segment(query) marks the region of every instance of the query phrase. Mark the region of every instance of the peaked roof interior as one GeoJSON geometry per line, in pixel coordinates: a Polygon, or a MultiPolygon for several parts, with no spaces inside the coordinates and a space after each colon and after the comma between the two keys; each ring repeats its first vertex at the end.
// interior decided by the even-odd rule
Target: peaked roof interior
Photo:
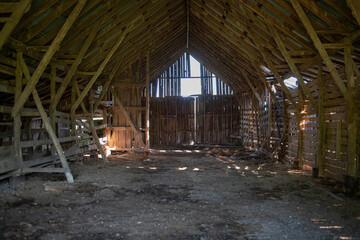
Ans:
{"type": "MultiPolygon", "coordinates": [[[[250,92],[251,90],[245,78],[249,78],[255,88],[264,88],[264,81],[273,84],[277,84],[269,65],[269,60],[284,79],[293,75],[271,30],[274,28],[300,71],[305,82],[317,79],[317,68],[320,56],[309,34],[298,15],[293,5],[294,2],[299,2],[336,67],[340,70],[344,65],[344,48],[337,46],[349,39],[353,40],[354,47],[352,53],[355,64],[359,66],[360,50],[356,42],[359,34],[359,23],[355,18],[346,0],[211,0],[145,0],[141,1],[125,0],[110,0],[106,1],[88,0],[62,42],[52,61],[57,64],[57,74],[59,82],[64,77],[91,32],[98,28],[95,38],[80,63],[77,74],[80,85],[85,85],[90,78],[88,73],[96,71],[112,47],[120,38],[124,39],[96,83],[101,84],[109,73],[121,62],[116,77],[125,79],[132,64],[140,59],[140,82],[145,82],[145,67],[146,53],[150,51],[150,79],[155,79],[168,67],[186,51],[187,51],[216,75],[230,85],[235,92],[250,92]]],[[[67,0],[32,0],[30,8],[24,15],[1,50],[1,55],[7,57],[9,61],[16,59],[11,49],[23,46],[27,64],[35,68],[70,14],[79,1],[67,0]]],[[[45,94],[48,84],[45,78],[38,83],[37,89],[45,94]]],[[[324,73],[329,73],[328,68],[323,64],[324,73]]],[[[9,68],[13,67],[5,61],[1,62],[9,68]]],[[[49,66],[45,72],[50,73],[49,66]]]]}

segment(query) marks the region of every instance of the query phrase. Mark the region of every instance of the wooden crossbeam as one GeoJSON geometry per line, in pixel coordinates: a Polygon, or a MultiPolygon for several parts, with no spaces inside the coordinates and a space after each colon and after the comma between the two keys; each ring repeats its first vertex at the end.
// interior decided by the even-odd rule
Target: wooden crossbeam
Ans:
{"type": "Polygon", "coordinates": [[[317,113],[318,109],[318,106],[316,101],[312,95],[309,89],[305,83],[300,72],[296,66],[294,61],[291,57],[286,48],[278,32],[275,28],[275,27],[268,23],[268,27],[270,31],[273,35],[275,40],[279,47],[279,48],[283,55],[290,68],[296,77],[300,86],[309,100],[311,104],[316,111],[317,113]]]}
{"type": "MultiPolygon", "coordinates": [[[[0,33],[0,50],[1,50],[6,41],[15,28],[18,23],[23,15],[30,7],[31,0],[22,0],[18,3],[17,3],[15,8],[8,10],[13,10],[13,11],[10,17],[7,21],[5,25],[2,29],[0,33]]],[[[10,6],[10,4],[6,2],[6,5],[10,6]]],[[[4,3],[2,5],[4,8],[4,3]]],[[[2,9],[1,7],[0,5],[0,9],[2,9]]]]}
{"type": "Polygon", "coordinates": [[[85,97],[92,86],[98,78],[109,61],[115,52],[121,44],[123,41],[128,32],[132,27],[132,26],[125,28],[118,40],[115,44],[111,49],[104,60],[101,64],[96,72],[89,82],[86,86],[82,93],[80,95],[71,108],[71,112],[75,112],[76,109],[85,97]]]}
{"type": "Polygon", "coordinates": [[[314,29],[310,21],[301,6],[298,0],[290,0],[292,4],[300,19],[304,25],[308,33],[320,55],[328,68],[330,72],[330,73],[335,81],[341,92],[346,98],[347,95],[347,90],[345,85],[340,76],[333,63],[325,49],[314,29]]]}
{"type": "Polygon", "coordinates": [[[56,37],[53,41],[48,50],[43,57],[35,71],[28,82],[19,99],[15,104],[12,113],[13,118],[18,114],[31,93],[32,93],[42,74],[50,61],[52,57],[58,49],[60,45],[66,34],[81,11],[85,4],[87,0],[79,0],[77,4],[70,15],[67,19],[59,32],[56,37]]]}
{"type": "Polygon", "coordinates": [[[140,145],[141,147],[145,147],[144,141],[143,141],[141,133],[136,127],[125,108],[121,102],[119,98],[115,93],[112,87],[109,88],[114,98],[116,103],[119,107],[120,109],[123,113],[126,119],[134,133],[135,139],[140,145]]]}

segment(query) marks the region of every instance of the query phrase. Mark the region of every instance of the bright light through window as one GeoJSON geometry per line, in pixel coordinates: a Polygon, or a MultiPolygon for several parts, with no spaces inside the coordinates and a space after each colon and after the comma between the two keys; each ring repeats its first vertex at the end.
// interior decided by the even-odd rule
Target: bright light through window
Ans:
{"type": "MultiPolygon", "coordinates": [[[[181,96],[200,95],[201,93],[201,79],[199,78],[182,78],[181,81],[181,96]]],[[[196,59],[191,56],[190,57],[190,58],[191,77],[198,77],[201,75],[200,70],[200,64],[196,59]]]]}
{"type": "Polygon", "coordinates": [[[293,77],[292,77],[285,79],[284,82],[285,85],[290,88],[297,88],[297,78],[293,77]]]}
{"type": "Polygon", "coordinates": [[[200,72],[200,63],[194,58],[190,55],[190,60],[191,76],[194,77],[199,77],[201,75],[200,72]]]}
{"type": "Polygon", "coordinates": [[[182,78],[181,81],[181,96],[200,95],[201,93],[201,79],[199,78],[182,78]]]}

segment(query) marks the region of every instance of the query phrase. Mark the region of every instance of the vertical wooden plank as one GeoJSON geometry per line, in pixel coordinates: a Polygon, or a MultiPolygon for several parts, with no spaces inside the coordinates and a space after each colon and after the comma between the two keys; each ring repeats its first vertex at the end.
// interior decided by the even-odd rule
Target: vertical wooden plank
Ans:
{"type": "Polygon", "coordinates": [[[150,54],[148,50],[146,57],[146,136],[145,134],[146,140],[146,145],[145,149],[146,153],[148,153],[150,149],[150,58],[150,54]]]}
{"type": "Polygon", "coordinates": [[[319,59],[318,66],[318,71],[319,93],[319,99],[318,104],[319,102],[318,111],[319,126],[318,131],[318,144],[317,148],[316,167],[318,172],[317,175],[319,177],[324,177],[324,172],[325,150],[325,126],[324,105],[324,96],[325,94],[324,87],[325,89],[324,82],[322,66],[322,61],[323,60],[319,59]]]}
{"type": "MultiPolygon", "coordinates": [[[[14,148],[15,152],[16,160],[19,165],[19,167],[22,167],[23,163],[22,154],[22,149],[20,145],[21,139],[21,127],[22,125],[20,113],[14,117],[14,148]]],[[[22,80],[23,72],[21,64],[22,52],[17,52],[16,72],[15,87],[15,99],[14,97],[15,102],[18,100],[21,95],[22,89],[22,80]]]]}
{"type": "MultiPolygon", "coordinates": [[[[56,79],[56,66],[53,64],[51,64],[51,73],[50,88],[51,104],[49,105],[53,105],[54,103],[56,92],[55,77],[56,79]]],[[[56,125],[55,120],[56,116],[56,106],[55,104],[54,109],[55,111],[49,111],[50,113],[50,121],[51,125],[55,132],[56,134],[56,125]]],[[[56,151],[56,150],[53,144],[51,147],[51,154],[54,155],[56,151]]]]}
{"type": "Polygon", "coordinates": [[[167,125],[166,132],[166,142],[168,146],[169,144],[169,132],[170,134],[169,130],[170,128],[169,115],[169,108],[170,102],[171,102],[169,98],[167,98],[168,102],[166,105],[166,127],[167,125]]]}
{"type": "MultiPolygon", "coordinates": [[[[359,122],[360,112],[358,105],[358,101],[356,99],[356,90],[355,79],[352,61],[351,54],[351,48],[347,46],[344,50],[345,70],[348,84],[347,89],[348,95],[346,98],[346,114],[348,125],[348,148],[347,146],[348,154],[346,174],[351,178],[358,178],[357,176],[359,168],[359,156],[357,151],[358,129],[359,122]]],[[[352,192],[357,186],[350,186],[350,191],[352,192]]]]}
{"type": "Polygon", "coordinates": [[[343,123],[339,121],[338,123],[337,121],[336,130],[336,158],[340,159],[341,147],[341,143],[342,145],[341,138],[342,124],[343,123]]]}
{"type": "MultiPolygon", "coordinates": [[[[303,120],[303,110],[301,113],[297,115],[297,119],[298,135],[298,142],[297,157],[296,161],[299,166],[295,166],[295,167],[299,167],[301,170],[303,166],[303,149],[304,133],[302,128],[303,120]]],[[[304,104],[302,96],[302,93],[300,88],[298,88],[299,104],[300,109],[302,109],[304,108],[304,104]]]]}
{"type": "Polygon", "coordinates": [[[178,133],[178,119],[179,121],[178,112],[179,114],[178,107],[178,99],[176,96],[175,101],[175,145],[177,145],[179,143],[178,138],[179,140],[178,133]]]}
{"type": "MultiPolygon", "coordinates": [[[[108,144],[108,138],[107,136],[108,132],[107,128],[108,130],[108,117],[107,110],[104,106],[103,111],[103,124],[106,124],[106,126],[103,130],[103,139],[106,139],[106,143],[108,144]]],[[[107,154],[108,155],[109,155],[108,151],[107,154]]]]}
{"type": "MultiPolygon", "coordinates": [[[[76,120],[75,111],[70,113],[71,123],[71,135],[74,136],[76,135],[76,120]]],[[[72,82],[71,100],[71,104],[74,104],[76,96],[76,88],[75,90],[76,79],[77,78],[73,77],[72,82]]]]}

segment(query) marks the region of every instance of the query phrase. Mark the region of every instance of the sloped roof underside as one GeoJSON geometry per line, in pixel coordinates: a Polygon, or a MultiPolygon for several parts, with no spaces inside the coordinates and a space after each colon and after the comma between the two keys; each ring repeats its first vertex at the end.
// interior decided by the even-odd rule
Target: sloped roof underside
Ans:
{"type": "MultiPolygon", "coordinates": [[[[121,60],[121,64],[116,76],[123,77],[133,63],[140,60],[140,82],[145,82],[145,54],[150,51],[150,78],[154,79],[158,76],[186,50],[201,62],[211,71],[230,85],[235,92],[247,92],[251,91],[244,77],[248,77],[255,87],[263,88],[265,79],[268,83],[277,84],[272,72],[264,70],[263,66],[270,68],[264,56],[268,58],[284,78],[293,75],[269,27],[274,27],[293,58],[305,81],[310,81],[317,78],[317,68],[320,56],[290,0],[151,0],[135,1],[131,0],[113,1],[88,0],[52,59],[58,65],[57,74],[60,78],[64,76],[79,52],[92,28],[101,23],[94,40],[79,65],[78,72],[95,72],[115,43],[126,29],[128,33],[99,78],[97,84],[101,83],[117,64],[121,60]]],[[[15,60],[12,50],[17,40],[28,46],[49,46],[70,14],[77,2],[72,0],[57,1],[33,0],[29,11],[23,16],[1,51],[1,55],[15,60]]],[[[329,45],[328,53],[338,69],[344,67],[344,49],[329,44],[343,43],[345,38],[353,37],[357,41],[359,26],[345,0],[321,0],[317,1],[299,0],[302,7],[322,42],[329,45]]],[[[25,52],[27,64],[35,68],[44,53],[44,51],[33,50],[25,52]]],[[[359,65],[359,56],[360,52],[355,40],[352,55],[355,64],[359,65]]],[[[80,84],[85,85],[90,76],[78,74],[80,84]]],[[[330,71],[324,66],[325,73],[330,71]]],[[[46,72],[50,72],[49,67],[46,72]]]]}

